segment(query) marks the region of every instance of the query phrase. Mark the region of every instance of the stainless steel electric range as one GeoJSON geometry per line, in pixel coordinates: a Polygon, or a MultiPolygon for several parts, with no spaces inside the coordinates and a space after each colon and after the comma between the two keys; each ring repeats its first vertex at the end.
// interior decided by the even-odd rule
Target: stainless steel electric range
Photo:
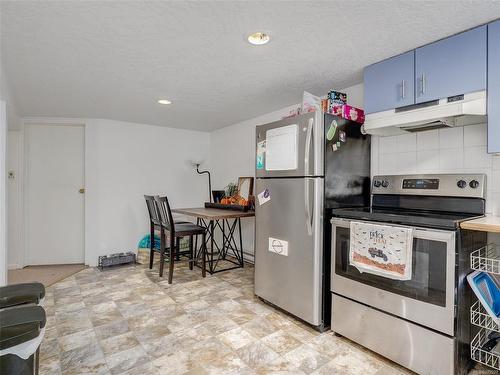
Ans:
{"type": "Polygon", "coordinates": [[[332,209],[332,274],[331,278],[332,304],[332,330],[420,374],[446,375],[451,374],[466,374],[470,366],[470,337],[469,310],[472,296],[465,277],[470,270],[469,259],[470,252],[486,244],[486,233],[460,230],[460,222],[485,215],[486,176],[479,174],[447,174],[443,175],[417,175],[375,176],[372,182],[372,205],[367,208],[332,209]],[[410,280],[400,281],[360,271],[349,263],[350,235],[350,221],[359,221],[413,228],[412,275],[410,280]]]}

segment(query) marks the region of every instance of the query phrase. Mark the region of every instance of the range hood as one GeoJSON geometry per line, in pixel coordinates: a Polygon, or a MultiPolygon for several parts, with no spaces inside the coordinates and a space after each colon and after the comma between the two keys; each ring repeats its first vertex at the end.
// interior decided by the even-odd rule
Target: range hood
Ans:
{"type": "Polygon", "coordinates": [[[486,91],[475,92],[475,93],[460,95],[385,111],[370,114],[366,115],[364,126],[365,130],[369,134],[385,136],[395,135],[441,128],[461,126],[482,123],[486,122],[486,117],[487,111],[486,104],[487,102],[486,91]]]}

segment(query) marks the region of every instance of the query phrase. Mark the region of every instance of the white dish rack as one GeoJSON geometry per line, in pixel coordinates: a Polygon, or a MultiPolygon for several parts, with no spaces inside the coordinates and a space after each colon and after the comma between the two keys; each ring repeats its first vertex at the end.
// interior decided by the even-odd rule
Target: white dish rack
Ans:
{"type": "MultiPolygon", "coordinates": [[[[471,307],[471,323],[476,326],[481,328],[471,342],[471,358],[480,363],[500,371],[500,354],[486,351],[482,349],[483,345],[488,341],[488,335],[490,331],[500,332],[500,326],[494,321],[481,304],[478,299],[471,307]]],[[[471,268],[477,270],[500,276],[500,249],[492,243],[471,253],[470,258],[471,268]]]]}
{"type": "Polygon", "coordinates": [[[487,334],[488,330],[484,329],[481,329],[474,338],[471,343],[471,358],[476,361],[480,363],[495,369],[500,370],[500,355],[495,353],[486,351],[482,349],[483,345],[488,341],[487,334]]]}
{"type": "Polygon", "coordinates": [[[493,244],[489,244],[471,253],[470,257],[471,267],[472,269],[486,272],[497,275],[500,275],[500,252],[497,246],[493,244]]]}

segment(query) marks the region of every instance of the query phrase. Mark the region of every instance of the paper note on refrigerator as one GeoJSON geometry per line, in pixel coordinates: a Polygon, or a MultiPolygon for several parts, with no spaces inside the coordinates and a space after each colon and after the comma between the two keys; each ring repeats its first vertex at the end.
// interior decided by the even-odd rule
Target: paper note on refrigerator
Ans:
{"type": "Polygon", "coordinates": [[[287,256],[288,256],[288,241],[283,240],[271,237],[269,237],[269,251],[280,255],[287,256]]]}
{"type": "Polygon", "coordinates": [[[261,205],[267,202],[271,199],[270,194],[270,193],[269,189],[266,188],[265,190],[258,194],[258,199],[259,205],[261,205]]]}
{"type": "Polygon", "coordinates": [[[266,153],[265,168],[267,171],[288,170],[292,170],[297,169],[298,163],[298,125],[295,124],[290,125],[268,130],[266,132],[266,153]]]}

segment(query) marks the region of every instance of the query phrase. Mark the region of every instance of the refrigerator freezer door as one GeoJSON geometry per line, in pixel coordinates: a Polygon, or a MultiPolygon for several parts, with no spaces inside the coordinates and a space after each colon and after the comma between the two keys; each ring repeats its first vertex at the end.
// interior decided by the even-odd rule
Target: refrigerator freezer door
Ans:
{"type": "Polygon", "coordinates": [[[309,323],[316,326],[322,324],[322,281],[323,201],[323,178],[280,178],[278,179],[257,179],[256,188],[257,194],[267,191],[267,198],[256,200],[256,244],[255,267],[255,293],[262,298],[309,323]]]}
{"type": "Polygon", "coordinates": [[[326,208],[362,206],[370,206],[370,166],[371,144],[369,135],[364,135],[361,129],[361,125],[327,113],[324,118],[325,130],[325,204],[326,208]]]}
{"type": "Polygon", "coordinates": [[[324,168],[323,153],[324,149],[323,114],[319,112],[313,112],[256,127],[256,154],[255,158],[256,172],[256,177],[287,177],[324,176],[324,168]]]}

